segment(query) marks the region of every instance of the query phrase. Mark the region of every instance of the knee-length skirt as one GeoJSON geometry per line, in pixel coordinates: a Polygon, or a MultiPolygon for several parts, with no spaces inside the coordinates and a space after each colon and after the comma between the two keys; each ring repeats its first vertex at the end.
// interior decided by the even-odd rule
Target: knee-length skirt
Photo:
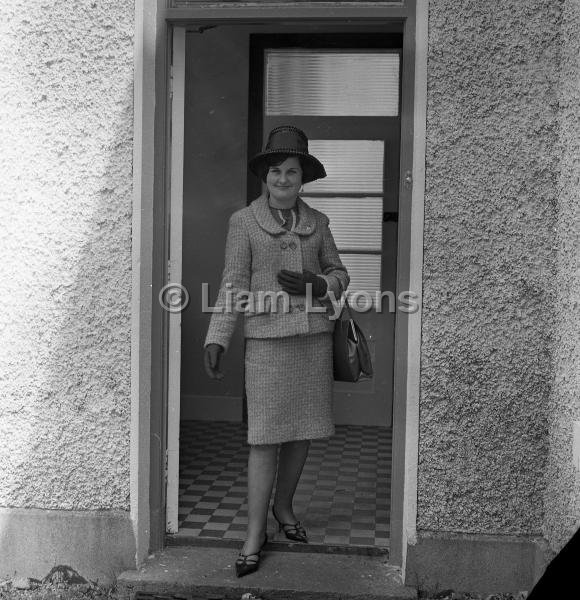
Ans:
{"type": "Polygon", "coordinates": [[[246,338],[245,355],[245,381],[248,415],[248,445],[269,444],[308,439],[327,438],[335,433],[332,406],[333,375],[332,362],[332,333],[321,333],[275,338],[246,338]]]}

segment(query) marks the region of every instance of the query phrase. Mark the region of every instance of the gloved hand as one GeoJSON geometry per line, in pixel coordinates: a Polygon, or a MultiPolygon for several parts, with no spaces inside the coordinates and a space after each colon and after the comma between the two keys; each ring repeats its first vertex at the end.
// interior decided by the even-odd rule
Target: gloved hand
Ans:
{"type": "Polygon", "coordinates": [[[223,379],[223,374],[220,368],[221,360],[224,353],[224,348],[219,344],[209,344],[204,349],[204,365],[206,372],[211,379],[223,379]]]}
{"type": "Polygon", "coordinates": [[[327,284],[326,280],[310,271],[305,270],[301,273],[283,269],[277,273],[277,279],[285,292],[296,295],[306,295],[306,283],[312,283],[312,296],[318,298],[324,296],[327,291],[327,284]]]}

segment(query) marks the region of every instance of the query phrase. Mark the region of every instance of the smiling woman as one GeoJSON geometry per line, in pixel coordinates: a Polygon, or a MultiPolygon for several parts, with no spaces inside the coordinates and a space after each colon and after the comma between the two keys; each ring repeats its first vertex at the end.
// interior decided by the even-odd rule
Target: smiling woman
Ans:
{"type": "MultiPolygon", "coordinates": [[[[267,540],[266,518],[275,476],[277,472],[273,514],[285,536],[292,541],[308,542],[307,534],[293,512],[293,499],[309,450],[310,440],[330,437],[334,432],[332,409],[333,374],[332,369],[332,333],[335,324],[331,311],[313,314],[305,311],[306,285],[312,284],[312,295],[320,301],[332,292],[339,298],[348,286],[350,278],[339,256],[326,215],[308,206],[298,195],[302,184],[327,176],[323,165],[308,152],[308,140],[304,132],[294,126],[281,126],[271,131],[264,151],[250,159],[249,168],[266,183],[267,190],[249,206],[232,214],[226,246],[226,262],[216,306],[222,305],[229,285],[237,292],[286,292],[291,298],[290,312],[257,314],[245,320],[245,376],[248,412],[248,526],[246,543],[236,563],[236,574],[241,577],[258,569],[261,551],[267,540]]],[[[236,313],[214,312],[205,341],[204,363],[209,377],[221,379],[220,361],[228,346],[237,317],[236,313]]]]}
{"type": "Polygon", "coordinates": [[[303,172],[300,161],[297,157],[292,156],[281,161],[273,156],[268,162],[273,161],[269,167],[266,176],[266,182],[270,197],[270,202],[271,206],[281,209],[288,209],[295,205],[295,200],[302,185],[302,176],[303,172]]]}

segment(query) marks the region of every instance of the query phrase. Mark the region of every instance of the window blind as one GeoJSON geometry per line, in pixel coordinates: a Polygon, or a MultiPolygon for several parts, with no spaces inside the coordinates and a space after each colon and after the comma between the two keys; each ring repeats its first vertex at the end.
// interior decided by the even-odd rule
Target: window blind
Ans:
{"type": "Polygon", "coordinates": [[[288,49],[270,49],[266,51],[266,77],[265,106],[267,115],[358,116],[397,116],[399,111],[399,54],[387,51],[375,51],[313,50],[292,48],[288,49]]]}
{"type": "Polygon", "coordinates": [[[328,198],[319,198],[302,195],[302,197],[307,204],[328,216],[332,233],[339,251],[381,251],[382,241],[382,221],[383,203],[382,198],[342,198],[338,197],[328,198]]]}
{"type": "Polygon", "coordinates": [[[371,294],[374,304],[375,295],[381,288],[381,255],[373,254],[348,254],[340,253],[340,258],[347,270],[351,279],[348,288],[349,293],[356,291],[363,291],[371,294]]]}
{"type": "Polygon", "coordinates": [[[303,187],[306,193],[330,193],[345,194],[382,193],[383,187],[384,142],[380,140],[310,140],[309,145],[309,151],[321,161],[327,173],[327,177],[307,184],[303,187]]]}

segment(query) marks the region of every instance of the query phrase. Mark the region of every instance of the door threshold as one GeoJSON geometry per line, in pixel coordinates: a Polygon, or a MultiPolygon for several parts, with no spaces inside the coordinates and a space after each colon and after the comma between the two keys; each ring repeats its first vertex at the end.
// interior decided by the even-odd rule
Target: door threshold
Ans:
{"type": "Polygon", "coordinates": [[[417,589],[403,585],[399,568],[389,564],[385,556],[365,556],[294,552],[270,552],[272,544],[268,544],[264,550],[259,571],[238,579],[233,569],[239,548],[184,546],[168,546],[162,551],[148,557],[140,569],[122,573],[117,580],[118,595],[121,600],[140,600],[160,598],[179,598],[183,600],[239,600],[247,591],[264,600],[288,600],[293,598],[303,600],[408,600],[417,598],[417,589]]]}
{"type": "MultiPolygon", "coordinates": [[[[273,539],[269,541],[266,547],[268,551],[301,553],[355,555],[364,556],[379,556],[389,560],[389,547],[379,546],[346,545],[310,543],[306,544],[273,539]]],[[[243,540],[216,538],[174,534],[166,534],[165,539],[166,546],[179,546],[207,548],[223,548],[240,549],[243,540]]]]}

